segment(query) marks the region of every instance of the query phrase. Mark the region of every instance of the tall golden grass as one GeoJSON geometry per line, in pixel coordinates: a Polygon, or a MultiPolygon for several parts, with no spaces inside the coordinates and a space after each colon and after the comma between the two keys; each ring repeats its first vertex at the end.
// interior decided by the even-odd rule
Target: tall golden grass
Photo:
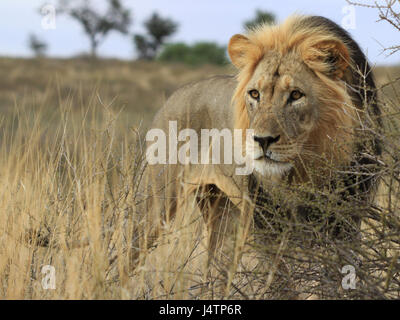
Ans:
{"type": "Polygon", "coordinates": [[[289,298],[316,295],[323,298],[399,298],[399,183],[398,156],[400,152],[400,131],[398,125],[400,103],[399,82],[393,81],[400,73],[400,68],[377,68],[376,73],[382,89],[387,127],[385,134],[386,151],[381,185],[375,205],[382,219],[375,221],[365,219],[362,248],[325,243],[316,249],[295,247],[283,233],[278,239],[255,242],[250,239],[247,243],[248,251],[235,271],[230,288],[220,293],[217,288],[222,280],[217,267],[211,275],[208,270],[203,219],[191,208],[186,208],[179,232],[169,234],[157,247],[142,256],[140,267],[135,267],[132,260],[132,248],[137,212],[136,194],[142,171],[143,134],[152,116],[169,94],[181,84],[213,74],[231,72],[225,68],[204,67],[196,69],[178,65],[171,66],[154,63],[134,63],[115,61],[99,61],[95,64],[82,60],[34,60],[0,59],[0,65],[4,71],[0,84],[0,299],[99,299],[226,298],[289,298]],[[339,289],[342,276],[339,269],[352,259],[340,252],[344,248],[357,250],[356,256],[362,256],[362,265],[357,267],[357,275],[361,284],[357,290],[344,291],[339,289]],[[56,289],[44,289],[42,282],[46,275],[41,271],[46,264],[55,267],[56,289]]]}
{"type": "Polygon", "coordinates": [[[1,231],[0,250],[0,297],[11,299],[103,299],[143,298],[139,285],[145,287],[143,277],[135,277],[129,251],[135,212],[135,197],[143,148],[140,135],[168,94],[185,83],[203,78],[211,73],[225,73],[223,68],[206,67],[194,69],[179,65],[168,66],[155,63],[135,63],[112,61],[59,60],[35,60],[1,59],[0,64],[5,75],[0,84],[1,121],[0,126],[1,231]],[[54,266],[56,273],[56,290],[43,290],[42,281],[45,276],[41,272],[44,265],[54,266]]]}

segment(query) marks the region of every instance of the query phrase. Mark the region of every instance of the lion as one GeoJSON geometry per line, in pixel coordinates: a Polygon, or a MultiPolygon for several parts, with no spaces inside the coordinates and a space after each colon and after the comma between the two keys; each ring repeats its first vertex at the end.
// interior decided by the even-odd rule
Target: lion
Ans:
{"type": "MultiPolygon", "coordinates": [[[[279,25],[261,24],[244,35],[236,34],[229,40],[228,51],[231,61],[238,71],[236,75],[217,76],[184,86],[173,93],[156,115],[151,127],[167,133],[166,159],[177,159],[174,149],[169,139],[172,134],[188,130],[200,137],[202,130],[242,130],[241,142],[245,144],[245,159],[251,161],[253,170],[247,174],[237,174],[238,167],[242,168],[243,164],[230,161],[214,164],[211,148],[202,148],[201,143],[189,144],[201,156],[207,159],[206,163],[195,161],[188,163],[157,163],[155,153],[148,152],[147,162],[140,188],[139,223],[141,227],[138,246],[141,252],[152,246],[164,231],[166,224],[174,224],[178,229],[190,221],[189,216],[193,208],[201,213],[209,231],[208,248],[211,261],[220,249],[228,267],[236,264],[239,257],[234,252],[242,247],[253,227],[262,227],[262,223],[257,219],[255,207],[275,188],[287,184],[295,186],[311,182],[318,187],[326,184],[347,186],[342,198],[358,195],[365,200],[373,195],[377,181],[376,171],[368,171],[363,165],[372,164],[381,151],[379,139],[365,135],[363,129],[373,124],[380,124],[375,84],[372,72],[365,56],[357,44],[346,31],[330,20],[319,16],[294,15],[279,25]],[[333,168],[351,168],[363,174],[344,173],[336,178],[341,180],[331,184],[333,168]],[[176,125],[171,132],[171,123],[176,125]]],[[[180,146],[188,141],[179,139],[176,144],[180,146]]],[[[148,142],[148,151],[154,144],[154,139],[148,142]]],[[[230,145],[222,139],[220,146],[230,145]]],[[[225,152],[220,151],[221,160],[225,152]]]]}

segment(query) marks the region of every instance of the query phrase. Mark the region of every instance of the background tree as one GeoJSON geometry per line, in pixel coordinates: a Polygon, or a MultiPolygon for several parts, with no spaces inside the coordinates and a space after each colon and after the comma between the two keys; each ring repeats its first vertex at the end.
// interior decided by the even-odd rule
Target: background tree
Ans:
{"type": "Polygon", "coordinates": [[[32,34],[30,34],[28,39],[28,43],[29,47],[32,51],[36,57],[44,57],[47,49],[47,44],[43,41],[39,39],[36,35],[32,34]]]}
{"type": "MultiPolygon", "coordinates": [[[[366,1],[354,1],[346,0],[349,5],[354,6],[358,6],[376,10],[379,18],[378,22],[384,21],[389,24],[394,28],[400,32],[400,1],[393,0],[389,0],[375,1],[373,3],[366,1]]],[[[400,45],[398,42],[390,46],[385,47],[383,51],[389,52],[389,56],[400,51],[400,45]]]]}
{"type": "Polygon", "coordinates": [[[245,22],[244,25],[246,29],[252,29],[256,27],[256,26],[264,23],[271,24],[275,23],[276,19],[275,15],[272,13],[267,11],[257,10],[256,9],[256,13],[255,18],[252,19],[245,22]]]}
{"type": "Polygon", "coordinates": [[[103,13],[98,12],[92,4],[90,0],[69,1],[65,0],[60,0],[59,12],[66,14],[81,24],[90,41],[91,51],[92,58],[97,56],[97,49],[100,43],[103,42],[107,35],[112,31],[116,31],[126,35],[131,24],[131,17],[130,10],[123,7],[120,0],[107,0],[108,4],[107,10],[103,13]]]}
{"type": "Polygon", "coordinates": [[[212,42],[199,42],[191,46],[184,43],[167,44],[161,53],[159,57],[159,61],[170,62],[180,62],[192,65],[212,64],[219,65],[223,65],[229,62],[226,55],[226,47],[222,46],[212,42]]]}
{"type": "Polygon", "coordinates": [[[155,58],[164,44],[167,38],[173,35],[177,30],[178,24],[172,20],[168,18],[163,18],[157,13],[153,13],[151,17],[143,23],[148,34],[144,35],[136,34],[133,39],[140,58],[141,59],[151,60],[155,58]]]}

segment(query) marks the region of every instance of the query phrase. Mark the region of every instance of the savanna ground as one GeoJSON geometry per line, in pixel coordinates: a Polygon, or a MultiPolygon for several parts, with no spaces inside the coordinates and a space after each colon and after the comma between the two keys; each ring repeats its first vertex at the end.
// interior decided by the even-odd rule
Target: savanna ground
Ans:
{"type": "MultiPolygon", "coordinates": [[[[112,299],[219,298],[208,278],[201,271],[206,263],[200,259],[187,270],[188,259],[194,260],[207,250],[183,231],[169,244],[156,249],[149,266],[136,269],[132,267],[129,247],[137,212],[136,193],[140,180],[143,151],[142,139],[153,116],[170,94],[181,85],[217,74],[234,73],[233,68],[205,66],[197,68],[179,65],[109,60],[90,61],[82,59],[60,60],[45,59],[31,60],[1,58],[0,63],[0,176],[0,299],[112,299]],[[56,289],[46,291],[42,285],[44,265],[54,266],[56,274],[56,289]],[[199,247],[191,248],[187,243],[196,243],[199,247]]],[[[375,71],[384,108],[385,129],[382,135],[385,145],[380,188],[372,207],[374,211],[363,224],[361,245],[330,243],[322,239],[316,249],[306,245],[308,239],[288,240],[287,234],[265,243],[254,245],[257,258],[238,269],[231,288],[222,295],[226,298],[293,298],[299,293],[332,299],[361,298],[400,298],[399,217],[400,92],[400,67],[376,67],[375,71]],[[354,290],[339,289],[343,275],[340,271],[344,265],[355,265],[358,287],[354,290]],[[296,241],[304,245],[297,246],[289,241],[296,241]]]]}

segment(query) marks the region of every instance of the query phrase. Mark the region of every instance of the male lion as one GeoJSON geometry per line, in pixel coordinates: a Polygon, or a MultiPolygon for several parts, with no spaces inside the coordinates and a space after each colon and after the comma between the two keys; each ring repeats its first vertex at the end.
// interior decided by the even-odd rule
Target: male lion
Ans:
{"type": "MultiPolygon", "coordinates": [[[[368,172],[368,167],[380,153],[379,140],[364,134],[373,123],[380,125],[380,112],[376,102],[375,85],[369,64],[359,47],[346,31],[333,22],[322,17],[296,15],[289,18],[281,25],[261,25],[244,35],[234,35],[229,42],[228,51],[233,64],[238,70],[237,76],[220,76],[187,85],[174,93],[155,117],[151,128],[162,129],[167,135],[166,160],[176,159],[175,149],[170,140],[171,121],[176,124],[172,132],[177,135],[185,129],[190,129],[200,137],[202,129],[217,129],[219,133],[224,129],[253,129],[251,140],[242,132],[246,145],[246,157],[252,161],[254,170],[246,175],[237,174],[237,169],[244,164],[224,160],[224,146],[229,142],[221,141],[221,164],[213,164],[212,148],[202,148],[201,143],[190,144],[201,156],[209,160],[209,164],[192,162],[188,164],[172,163],[153,163],[157,155],[149,153],[140,193],[143,198],[140,206],[141,220],[140,247],[147,249],[171,222],[179,229],[190,222],[189,216],[193,207],[201,212],[209,229],[209,244],[210,258],[215,255],[216,249],[224,247],[224,257],[233,265],[238,258],[233,247],[241,246],[253,222],[262,229],[263,225],[259,210],[254,213],[254,207],[268,200],[268,193],[284,184],[299,185],[311,182],[318,187],[331,186],[344,186],[343,199],[359,195],[358,199],[365,200],[372,192],[376,183],[375,171],[368,172]],[[336,168],[342,168],[339,178],[331,172],[336,168]],[[356,168],[357,174],[353,174],[349,168],[356,168]]],[[[299,207],[299,214],[308,214],[307,208],[299,207]]],[[[178,148],[186,141],[177,141],[178,148]]],[[[149,141],[148,148],[155,143],[149,141]]]]}

